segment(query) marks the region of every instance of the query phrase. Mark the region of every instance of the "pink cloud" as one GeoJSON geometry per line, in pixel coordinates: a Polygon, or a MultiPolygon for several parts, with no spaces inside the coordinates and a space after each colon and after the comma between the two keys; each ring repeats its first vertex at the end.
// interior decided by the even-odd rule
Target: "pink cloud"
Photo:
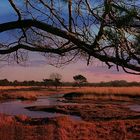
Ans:
{"type": "Polygon", "coordinates": [[[80,72],[85,73],[86,73],[89,80],[89,81],[96,82],[104,81],[119,80],[134,81],[140,81],[140,75],[134,75],[125,73],[120,67],[120,69],[118,72],[115,68],[115,67],[111,69],[109,69],[105,66],[99,66],[93,67],[95,66],[92,66],[88,67],[79,69],[80,72]]]}

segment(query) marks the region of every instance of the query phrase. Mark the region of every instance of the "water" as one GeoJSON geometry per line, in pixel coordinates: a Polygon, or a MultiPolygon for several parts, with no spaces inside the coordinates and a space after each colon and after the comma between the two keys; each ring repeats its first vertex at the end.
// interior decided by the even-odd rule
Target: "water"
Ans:
{"type": "Polygon", "coordinates": [[[0,104],[0,113],[6,114],[9,115],[25,115],[32,118],[43,118],[47,117],[48,118],[62,116],[62,115],[64,116],[68,116],[73,119],[77,120],[81,120],[82,119],[78,116],[72,115],[66,115],[58,113],[52,113],[41,111],[31,111],[25,108],[25,107],[36,106],[42,106],[57,105],[61,105],[65,103],[63,103],[59,101],[58,102],[58,97],[62,96],[62,94],[60,95],[47,96],[43,96],[37,97],[39,98],[35,101],[25,101],[17,100],[9,101],[1,103],[0,104]]]}
{"type": "MultiPolygon", "coordinates": [[[[60,100],[63,95],[64,94],[54,94],[56,95],[46,96],[41,96],[35,101],[28,101],[14,100],[8,101],[1,103],[0,104],[0,113],[6,114],[9,115],[25,115],[32,118],[43,118],[47,117],[48,118],[62,116],[68,116],[73,119],[76,120],[80,120],[82,119],[78,116],[72,115],[66,115],[58,113],[52,113],[41,111],[31,111],[25,108],[25,107],[36,106],[43,106],[60,105],[67,105],[74,104],[76,103],[62,102],[60,100]]],[[[132,104],[127,106],[130,110],[138,112],[140,112],[140,105],[138,104],[132,104]]]]}
{"type": "Polygon", "coordinates": [[[138,112],[140,112],[140,105],[138,104],[132,104],[134,105],[130,105],[128,106],[130,110],[138,112]]]}

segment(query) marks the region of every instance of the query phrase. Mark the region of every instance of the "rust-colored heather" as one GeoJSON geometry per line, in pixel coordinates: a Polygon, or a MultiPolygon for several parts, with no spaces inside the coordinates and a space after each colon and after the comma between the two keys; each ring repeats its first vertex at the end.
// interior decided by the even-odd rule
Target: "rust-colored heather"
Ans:
{"type": "MultiPolygon", "coordinates": [[[[95,101],[99,102],[99,98],[92,95],[96,94],[105,94],[112,95],[107,97],[107,99],[114,99],[113,94],[128,95],[140,95],[140,87],[92,87],[88,88],[84,87],[82,88],[62,88],[57,91],[46,89],[42,89],[38,91],[32,90],[20,91],[13,91],[1,90],[0,95],[0,100],[4,95],[4,99],[9,98],[17,98],[22,97],[30,99],[31,97],[35,97],[41,95],[48,95],[56,93],[67,93],[74,92],[88,94],[92,94],[87,96],[83,96],[82,100],[74,100],[79,104],[76,106],[55,106],[54,108],[65,111],[67,115],[71,113],[76,114],[74,113],[79,113],[83,119],[78,121],[72,120],[68,117],[64,116],[55,118],[45,119],[32,119],[25,116],[7,116],[0,113],[0,140],[140,140],[140,118],[138,118],[139,114],[129,110],[124,106],[120,106],[108,104],[105,103],[100,105],[96,105],[95,101]],[[110,117],[110,116],[114,118],[106,120],[105,117],[110,117]],[[94,118],[100,118],[99,120],[94,118]],[[86,105],[81,105],[84,103],[86,105]]],[[[122,100],[126,100],[126,98],[121,98],[117,95],[117,99],[122,100]]],[[[102,101],[106,98],[104,95],[104,99],[102,101]]]]}
{"type": "Polygon", "coordinates": [[[136,120],[126,120],[104,121],[91,122],[77,121],[73,121],[67,117],[58,117],[53,119],[49,119],[45,124],[39,125],[30,125],[27,123],[21,122],[17,122],[14,117],[11,117],[0,115],[0,139],[3,140],[139,140],[140,138],[140,119],[136,120]]]}

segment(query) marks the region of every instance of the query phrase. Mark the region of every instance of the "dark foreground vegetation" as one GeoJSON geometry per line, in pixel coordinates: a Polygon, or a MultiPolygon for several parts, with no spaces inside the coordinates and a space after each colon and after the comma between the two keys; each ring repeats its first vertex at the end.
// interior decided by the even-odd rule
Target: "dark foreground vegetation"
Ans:
{"type": "Polygon", "coordinates": [[[139,140],[140,136],[140,127],[139,125],[140,119],[134,120],[126,120],[98,121],[93,122],[95,123],[90,122],[80,121],[74,121],[70,119],[67,117],[61,117],[49,119],[31,119],[24,116],[12,117],[8,116],[0,115],[0,139],[5,140],[139,140]]]}
{"type": "MultiPolygon", "coordinates": [[[[136,81],[130,82],[128,82],[124,80],[115,80],[113,81],[106,82],[92,83],[87,82],[80,84],[80,85],[74,82],[61,82],[58,84],[58,88],[60,86],[71,86],[76,87],[76,86],[78,87],[87,86],[91,87],[89,86],[97,87],[95,86],[104,87],[109,87],[109,86],[113,87],[117,87],[132,86],[140,86],[140,82],[134,82],[136,81]]],[[[49,88],[51,86],[57,86],[55,85],[57,84],[52,81],[47,80],[49,81],[48,82],[44,81],[33,81],[35,80],[27,81],[20,81],[14,80],[16,81],[10,81],[6,79],[2,79],[1,81],[0,79],[0,86],[45,86],[49,88]]]]}

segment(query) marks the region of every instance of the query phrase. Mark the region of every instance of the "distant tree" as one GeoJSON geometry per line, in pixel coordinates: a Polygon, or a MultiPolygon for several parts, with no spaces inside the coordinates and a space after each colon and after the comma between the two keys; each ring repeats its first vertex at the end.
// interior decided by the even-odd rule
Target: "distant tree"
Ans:
{"type": "Polygon", "coordinates": [[[63,76],[57,73],[52,73],[50,76],[50,78],[53,82],[54,87],[55,85],[56,91],[59,85],[60,87],[62,77],[63,76]]]}
{"type": "Polygon", "coordinates": [[[80,88],[84,83],[88,82],[87,81],[86,77],[82,76],[84,75],[75,75],[76,76],[73,76],[74,81],[75,79],[76,86],[77,84],[80,88]]]}
{"type": "Polygon", "coordinates": [[[49,88],[49,87],[53,85],[53,80],[51,79],[43,79],[43,82],[45,86],[49,88]]]}
{"type": "Polygon", "coordinates": [[[19,84],[20,83],[16,80],[14,80],[13,83],[14,86],[18,86],[19,84]]]}
{"type": "Polygon", "coordinates": [[[0,85],[5,86],[9,85],[9,81],[7,79],[3,79],[1,80],[0,81],[0,85]]]}

